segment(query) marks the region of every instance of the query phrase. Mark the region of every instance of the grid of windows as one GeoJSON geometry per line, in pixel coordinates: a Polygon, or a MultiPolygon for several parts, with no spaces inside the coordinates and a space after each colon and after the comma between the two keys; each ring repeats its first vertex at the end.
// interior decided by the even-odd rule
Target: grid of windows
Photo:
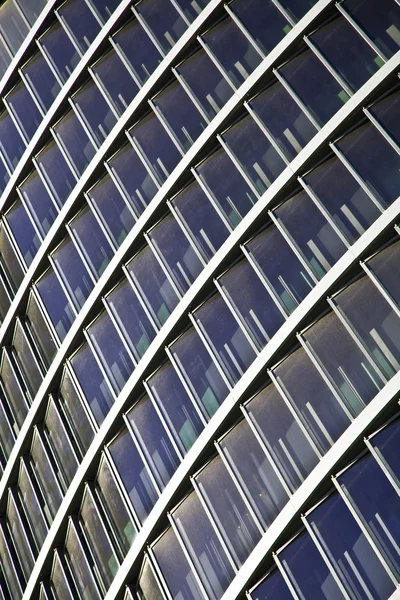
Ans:
{"type": "MultiPolygon", "coordinates": [[[[0,598],[24,598],[104,598],[157,502],[166,496],[168,482],[180,490],[150,533],[146,552],[142,542],[126,590],[126,599],[220,599],[266,532],[346,431],[400,370],[400,289],[397,283],[400,248],[396,220],[400,178],[399,83],[400,7],[396,0],[318,0],[233,0],[229,3],[175,0],[69,0],[58,2],[7,0],[0,8],[0,66],[3,106],[0,116],[0,339],[0,598]],[[203,458],[182,481],[179,468],[194,445],[203,458]],[[233,406],[216,433],[209,434],[212,418],[227,401],[233,406]],[[264,360],[262,370],[243,391],[243,376],[264,360]],[[32,26],[38,30],[21,57],[17,52],[32,26]],[[290,325],[308,302],[310,308],[295,331],[290,325]],[[66,515],[58,532],[52,525],[59,509],[66,515]],[[319,292],[333,268],[328,298],[319,292]],[[66,495],[71,485],[77,490],[73,503],[66,495]],[[16,55],[13,77],[6,69],[16,55]],[[50,557],[45,538],[53,539],[50,557]]],[[[369,425],[365,450],[355,443],[353,455],[324,476],[324,491],[301,509],[295,537],[283,534],[265,561],[266,577],[248,592],[248,598],[388,598],[399,584],[395,420],[382,429],[369,425]],[[371,475],[381,483],[365,497],[371,475]]]]}

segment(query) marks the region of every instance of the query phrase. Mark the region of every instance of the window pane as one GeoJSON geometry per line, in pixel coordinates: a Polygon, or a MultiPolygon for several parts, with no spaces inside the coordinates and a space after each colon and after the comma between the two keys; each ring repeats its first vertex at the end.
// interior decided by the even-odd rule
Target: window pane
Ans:
{"type": "MultiPolygon", "coordinates": [[[[380,123],[397,144],[400,145],[400,126],[397,118],[400,105],[400,93],[397,89],[397,91],[374,105],[369,110],[380,123]]],[[[399,39],[399,46],[400,44],[400,38],[399,39]]],[[[398,35],[400,36],[400,30],[398,35]]]]}
{"type": "Polygon", "coordinates": [[[398,197],[400,178],[399,172],[400,170],[400,157],[396,151],[387,143],[383,137],[371,123],[367,123],[344,137],[336,144],[355,169],[371,190],[382,203],[385,208],[389,205],[398,197]]]}
{"type": "Polygon", "coordinates": [[[65,544],[65,549],[68,560],[78,592],[79,596],[82,600],[100,600],[101,596],[95,583],[92,570],[89,565],[75,529],[70,519],[68,532],[65,544]]]}
{"type": "Polygon", "coordinates": [[[349,98],[348,94],[342,89],[338,83],[323,65],[317,57],[311,50],[307,50],[299,56],[293,59],[279,70],[282,75],[308,109],[318,124],[323,125],[338,111],[349,98]]]}
{"type": "Polygon", "coordinates": [[[377,598],[378,600],[387,598],[392,594],[395,587],[375,553],[341,498],[335,494],[313,511],[308,518],[313,531],[329,556],[345,588],[351,590],[355,590],[358,598],[363,599],[377,598]]]}
{"type": "Polygon", "coordinates": [[[66,81],[78,63],[80,58],[78,53],[74,46],[61,24],[54,23],[48,31],[40,38],[39,43],[44,53],[49,59],[62,81],[66,81]]]}
{"type": "Polygon", "coordinates": [[[144,0],[135,7],[136,11],[140,14],[147,25],[163,49],[166,54],[188,27],[173,5],[169,0],[144,0]]]}
{"type": "Polygon", "coordinates": [[[146,246],[137,256],[128,263],[127,267],[141,296],[157,324],[162,326],[165,322],[178,302],[178,298],[169,281],[162,270],[150,247],[146,246]]]}
{"type": "Polygon", "coordinates": [[[156,333],[131,286],[127,280],[123,280],[107,297],[106,301],[121,330],[124,339],[138,362],[148,348],[156,333]]]}
{"type": "Polygon", "coordinates": [[[276,377],[279,384],[283,389],[306,428],[313,437],[322,453],[327,452],[334,443],[350,424],[350,419],[312,363],[303,348],[300,348],[283,361],[274,371],[276,377]]]}
{"type": "Polygon", "coordinates": [[[8,169],[12,172],[14,171],[25,149],[26,145],[13,122],[6,109],[4,110],[0,116],[0,149],[4,163],[8,166],[8,169]]]}
{"type": "Polygon", "coordinates": [[[54,126],[54,131],[57,137],[78,175],[82,174],[95,154],[95,149],[92,143],[89,139],[78,118],[75,113],[71,110],[54,126]]]}
{"type": "Polygon", "coordinates": [[[189,387],[192,393],[199,403],[203,405],[210,417],[214,414],[220,405],[228,394],[228,389],[215,364],[203,343],[196,330],[192,327],[171,346],[171,351],[181,374],[189,387]]]}
{"type": "Polygon", "coordinates": [[[210,260],[215,253],[229,235],[229,230],[204,192],[197,182],[194,182],[172,199],[172,204],[179,216],[189,234],[195,242],[202,255],[206,260],[210,260]]]}
{"type": "Polygon", "coordinates": [[[213,515],[222,536],[226,542],[238,566],[242,565],[260,538],[261,534],[244,502],[220,457],[216,456],[196,478],[198,484],[202,494],[205,499],[209,509],[213,515]]]}
{"type": "Polygon", "coordinates": [[[279,393],[273,385],[269,385],[255,396],[246,406],[246,411],[261,437],[276,465],[290,487],[294,492],[317,464],[318,459],[315,451],[306,437],[292,413],[286,405],[279,393]]]}
{"type": "Polygon", "coordinates": [[[115,50],[111,50],[92,67],[95,78],[99,81],[106,93],[108,98],[120,115],[124,112],[136,94],[139,88],[115,50]]]}
{"type": "Polygon", "coordinates": [[[283,86],[279,82],[274,84],[265,91],[251,101],[250,105],[260,118],[269,132],[278,144],[289,160],[293,159],[318,131],[315,127],[297,104],[283,86]]]}
{"type": "Polygon", "coordinates": [[[281,312],[278,308],[253,268],[245,258],[232,268],[218,280],[223,290],[245,326],[252,338],[260,349],[266,345],[266,344],[276,332],[285,320],[281,312]]]}
{"type": "Polygon", "coordinates": [[[251,600],[275,600],[277,597],[280,600],[292,600],[293,597],[286,584],[284,579],[279,571],[276,571],[266,578],[251,594],[251,600]]]}
{"type": "Polygon", "coordinates": [[[34,228],[26,210],[23,204],[18,199],[7,212],[3,218],[7,221],[25,263],[26,267],[29,267],[35,256],[40,245],[40,240],[34,228]]]}
{"type": "Polygon", "coordinates": [[[70,362],[88,403],[96,419],[100,426],[114,402],[114,399],[108,384],[105,379],[98,365],[88,344],[86,342],[74,356],[70,362]]]}
{"type": "Polygon", "coordinates": [[[27,325],[29,332],[39,350],[40,356],[46,367],[49,367],[57,351],[57,346],[54,341],[52,334],[42,312],[35,295],[31,292],[26,313],[27,325]]]}
{"type": "Polygon", "coordinates": [[[179,465],[180,461],[172,444],[167,435],[164,427],[149,397],[147,395],[142,399],[129,412],[127,416],[140,446],[161,489],[163,489],[174,473],[179,465]]]}
{"type": "Polygon", "coordinates": [[[5,37],[6,42],[11,50],[12,54],[16,54],[26,37],[29,31],[29,28],[20,13],[16,5],[12,2],[8,1],[9,2],[4,2],[0,8],[0,33],[5,37]]]}
{"type": "Polygon", "coordinates": [[[36,284],[36,288],[48,314],[52,323],[56,330],[61,341],[63,341],[72,324],[75,319],[75,313],[71,304],[65,294],[53,269],[49,268],[46,272],[36,284]]]}
{"type": "Polygon", "coordinates": [[[93,81],[88,81],[77,93],[73,95],[72,99],[73,103],[82,119],[94,138],[97,146],[101,145],[116,122],[116,118],[97,86],[93,81]]]}
{"type": "Polygon", "coordinates": [[[288,546],[279,556],[285,571],[289,579],[296,591],[301,593],[301,597],[306,598],[317,598],[329,600],[334,600],[344,598],[344,597],[323,559],[314,544],[308,533],[304,533],[288,546]]]}
{"type": "Polygon", "coordinates": [[[296,307],[308,294],[315,285],[311,278],[290,247],[277,228],[273,226],[258,235],[246,245],[247,250],[252,258],[257,264],[265,277],[266,281],[274,292],[278,300],[289,314],[293,311],[296,307]]]}
{"type": "Polygon", "coordinates": [[[400,500],[399,496],[372,456],[368,455],[349,469],[339,477],[339,483],[349,498],[355,510],[362,520],[388,563],[399,580],[400,562],[398,549],[400,541],[400,500]]]}
{"type": "Polygon", "coordinates": [[[197,165],[196,170],[206,187],[230,223],[235,227],[256,202],[257,198],[251,190],[229,157],[224,150],[221,148],[216,150],[213,154],[198,166],[197,165]]]}
{"type": "Polygon", "coordinates": [[[21,82],[15,86],[11,92],[5,97],[5,102],[18,124],[23,133],[26,141],[30,141],[40,124],[42,119],[42,117],[31,95],[23,82],[21,82]]]}
{"type": "Polygon", "coordinates": [[[63,497],[50,461],[47,452],[37,431],[35,431],[30,452],[30,463],[38,481],[43,491],[42,495],[46,504],[44,508],[49,522],[51,523],[61,503],[63,497]]]}
{"type": "Polygon", "coordinates": [[[153,397],[160,408],[167,423],[184,455],[188,451],[204,427],[194,406],[171,363],[167,362],[161,369],[151,376],[147,383],[153,397]]]}
{"type": "Polygon", "coordinates": [[[287,502],[289,498],[265,454],[246,421],[244,419],[221,440],[220,446],[248,500],[255,511],[265,530],[269,527],[287,502]]]}
{"type": "Polygon", "coordinates": [[[36,164],[52,193],[59,207],[61,207],[76,184],[76,178],[55,141],[51,141],[35,158],[36,164]]]}
{"type": "Polygon", "coordinates": [[[70,374],[66,368],[64,368],[61,384],[59,390],[59,398],[62,409],[75,436],[77,443],[80,448],[83,455],[86,453],[94,437],[94,428],[84,408],[80,397],[71,378],[70,374]]]}
{"type": "Polygon", "coordinates": [[[169,214],[154,228],[148,234],[148,235],[163,263],[182,294],[184,294],[202,270],[203,265],[173,215],[169,214]]]}
{"type": "Polygon", "coordinates": [[[61,19],[71,33],[74,39],[76,44],[83,54],[90,45],[99,31],[101,26],[84,0],[69,0],[57,11],[61,19]]]}
{"type": "Polygon", "coordinates": [[[356,181],[342,162],[335,155],[305,176],[304,181],[308,185],[331,216],[337,225],[351,243],[355,242],[380,215],[381,211],[356,181]]]}
{"type": "Polygon", "coordinates": [[[318,279],[322,278],[346,251],[347,247],[308,195],[302,191],[282,204],[274,213],[300,251],[303,257],[308,263],[318,279]]]}
{"type": "Polygon", "coordinates": [[[261,195],[279,175],[285,167],[285,163],[266,137],[253,118],[249,115],[244,118],[226,132],[224,133],[222,137],[229,147],[249,178],[257,189],[261,195]]]}
{"type": "Polygon", "coordinates": [[[94,285],[92,280],[86,268],[71,239],[68,236],[60,245],[51,256],[53,264],[65,286],[78,311],[83,305],[94,285]]]}
{"type": "Polygon", "coordinates": [[[242,84],[261,61],[261,57],[230,17],[228,17],[208,32],[203,35],[203,39],[210,48],[217,59],[236,88],[242,84]]]}
{"type": "Polygon", "coordinates": [[[96,279],[101,276],[114,254],[114,252],[104,234],[90,207],[86,206],[69,224],[69,228],[80,249],[84,255],[96,279]]]}
{"type": "Polygon", "coordinates": [[[116,394],[120,392],[134,369],[134,365],[110,317],[106,311],[105,310],[87,330],[88,335],[95,349],[97,356],[101,363],[116,394]]]}
{"type": "Polygon", "coordinates": [[[50,397],[44,423],[47,439],[51,447],[53,453],[56,457],[63,471],[63,475],[67,483],[70,484],[75,474],[79,464],[74,451],[72,447],[71,442],[54,399],[50,397]]]}
{"type": "Polygon", "coordinates": [[[44,238],[56,218],[58,211],[39,175],[35,169],[19,187],[19,189],[31,215],[43,238],[44,238]]]}
{"type": "Polygon", "coordinates": [[[200,49],[176,68],[177,73],[182,77],[210,119],[215,116],[233,94],[233,90],[209,57],[203,49],[200,49]]]}
{"type": "Polygon", "coordinates": [[[13,341],[13,349],[18,362],[18,364],[30,389],[32,400],[38,391],[43,379],[43,374],[39,366],[21,322],[18,320],[15,326],[13,341]]]}
{"type": "Polygon", "coordinates": [[[400,471],[398,457],[398,450],[400,438],[400,422],[398,421],[389,425],[375,436],[371,438],[371,443],[377,453],[395,481],[400,485],[400,471]]]}
{"type": "Polygon", "coordinates": [[[157,499],[157,493],[133,441],[127,429],[124,429],[108,447],[111,456],[131,501],[137,515],[142,523],[143,523],[153,507],[157,499]]]}
{"type": "MultiPolygon", "coordinates": [[[[126,24],[122,29],[112,37],[119,50],[123,55],[129,64],[139,84],[144,84],[144,83],[162,60],[161,54],[137,20],[135,19],[126,24]]],[[[162,14],[164,17],[164,8],[163,10],[162,14]]]]}
{"type": "Polygon", "coordinates": [[[201,580],[206,589],[209,598],[215,600],[221,597],[235,575],[222,546],[215,533],[203,507],[195,492],[192,492],[172,514],[175,523],[189,554],[195,565],[201,580]]]}
{"type": "Polygon", "coordinates": [[[216,294],[199,309],[193,315],[211,348],[215,358],[220,364],[233,386],[247,369],[256,357],[256,353],[251,346],[225,302],[219,294],[216,294]]]}

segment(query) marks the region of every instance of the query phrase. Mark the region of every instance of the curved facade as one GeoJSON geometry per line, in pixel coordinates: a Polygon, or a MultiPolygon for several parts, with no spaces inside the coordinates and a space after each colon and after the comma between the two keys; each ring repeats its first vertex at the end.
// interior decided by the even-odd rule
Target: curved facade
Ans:
{"type": "Polygon", "coordinates": [[[49,0],[6,0],[0,7],[0,88],[4,104],[0,116],[0,596],[1,600],[235,600],[384,600],[398,598],[400,581],[400,81],[400,6],[397,0],[216,0],[49,0]]]}

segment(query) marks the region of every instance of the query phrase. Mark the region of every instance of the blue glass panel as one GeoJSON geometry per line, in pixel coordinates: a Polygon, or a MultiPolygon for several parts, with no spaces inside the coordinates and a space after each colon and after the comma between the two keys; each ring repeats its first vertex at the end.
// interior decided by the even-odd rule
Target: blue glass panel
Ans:
{"type": "Polygon", "coordinates": [[[310,514],[308,519],[312,528],[333,564],[344,586],[354,596],[360,599],[368,599],[372,597],[378,600],[386,600],[393,592],[395,587],[389,576],[342,499],[337,495],[333,495],[310,514]]]}
{"type": "Polygon", "coordinates": [[[110,176],[106,175],[87,193],[96,210],[104,227],[107,231],[116,247],[119,247],[134,224],[136,220],[125,200],[120,193],[110,176]]]}
{"type": "Polygon", "coordinates": [[[150,248],[147,245],[143,250],[128,263],[127,267],[140,294],[150,312],[158,325],[162,326],[178,302],[178,297],[150,248]]]}
{"type": "Polygon", "coordinates": [[[224,133],[222,137],[237,159],[252,182],[261,194],[264,192],[285,168],[286,164],[266,137],[253,118],[249,115],[241,120],[226,132],[224,133]]]}
{"type": "Polygon", "coordinates": [[[87,330],[88,335],[93,345],[98,358],[100,361],[116,394],[120,392],[129,377],[133,371],[134,365],[108,313],[104,311],[87,330]]]}
{"type": "Polygon", "coordinates": [[[400,368],[400,320],[398,316],[368,277],[363,278],[350,285],[343,291],[339,295],[335,296],[334,300],[373,357],[383,373],[389,380],[400,368]]]}
{"type": "Polygon", "coordinates": [[[236,383],[256,357],[256,354],[221,296],[217,293],[194,313],[195,319],[209,343],[215,358],[220,364],[232,385],[236,383]]]}
{"type": "Polygon", "coordinates": [[[101,145],[116,122],[116,118],[110,107],[104,98],[97,86],[93,81],[89,81],[72,97],[72,101],[94,139],[97,146],[101,145]]]}
{"type": "Polygon", "coordinates": [[[315,285],[295,254],[281,234],[276,228],[272,226],[265,231],[258,235],[250,242],[246,246],[249,253],[258,265],[263,273],[268,283],[288,313],[291,313],[296,307],[308,294],[315,285]]]}
{"type": "Polygon", "coordinates": [[[11,172],[13,172],[19,161],[25,149],[25,143],[15,126],[7,110],[4,110],[0,116],[0,148],[3,160],[11,172]]]}
{"type": "Polygon", "coordinates": [[[280,2],[286,10],[292,17],[296,21],[300,20],[316,2],[316,0],[281,0],[280,2]]]}
{"type": "Polygon", "coordinates": [[[40,38],[39,43],[42,50],[46,55],[56,71],[59,75],[62,81],[66,81],[78,63],[80,58],[78,53],[70,39],[60,23],[54,23],[48,31],[40,38]]]}
{"type": "Polygon", "coordinates": [[[9,2],[4,2],[0,8],[0,31],[10,49],[12,54],[16,54],[26,37],[29,31],[29,27],[23,18],[15,3],[8,1],[9,2]]]}
{"type": "Polygon", "coordinates": [[[67,237],[52,254],[52,259],[54,267],[57,271],[67,290],[70,295],[70,299],[74,302],[76,308],[79,310],[83,305],[94,285],[92,280],[84,264],[71,239],[67,237]]]}
{"type": "Polygon", "coordinates": [[[166,180],[181,158],[181,154],[155,115],[151,113],[128,131],[130,135],[146,160],[149,167],[159,182],[162,183],[166,180]]]}
{"type": "Polygon", "coordinates": [[[19,4],[22,9],[24,14],[31,25],[33,25],[38,17],[39,17],[42,11],[46,5],[46,0],[19,0],[19,4]]]}
{"type": "Polygon", "coordinates": [[[76,178],[70,168],[55,141],[51,141],[36,157],[35,160],[38,169],[42,174],[57,203],[61,207],[76,184],[76,178]]]}
{"type": "Polygon", "coordinates": [[[143,523],[153,507],[157,499],[157,494],[135,445],[127,429],[124,429],[108,447],[108,449],[136,512],[141,522],[143,523]]]}
{"type": "Polygon", "coordinates": [[[246,496],[256,513],[265,530],[268,528],[288,501],[289,497],[261,446],[257,440],[247,421],[243,420],[221,440],[220,445],[224,454],[243,490],[246,496]]]}
{"type": "Polygon", "coordinates": [[[305,533],[299,537],[280,553],[279,557],[286,572],[295,590],[301,593],[300,597],[318,600],[340,600],[344,597],[323,559],[314,544],[309,534],[305,533]]]}
{"type": "Polygon", "coordinates": [[[226,542],[238,566],[242,565],[260,538],[261,534],[250,513],[221,458],[217,455],[201,472],[196,478],[198,485],[211,513],[215,518],[219,531],[226,542]]]}
{"type": "Polygon", "coordinates": [[[35,169],[19,187],[20,192],[26,203],[33,219],[43,238],[49,230],[57,215],[58,211],[40,177],[35,169]]]}
{"type": "Polygon", "coordinates": [[[183,79],[210,119],[215,116],[233,94],[232,88],[203,49],[201,48],[176,68],[176,70],[183,79]]]}
{"type": "Polygon", "coordinates": [[[78,445],[81,450],[82,456],[86,453],[95,435],[94,428],[91,422],[73,383],[70,374],[66,368],[64,368],[62,379],[59,391],[59,398],[62,409],[73,432],[78,445]]]}
{"type": "Polygon", "coordinates": [[[397,90],[396,92],[388,96],[379,102],[373,105],[369,110],[380,123],[396,143],[400,146],[400,126],[398,116],[400,108],[400,92],[397,90]]]}
{"type": "Polygon", "coordinates": [[[196,167],[197,172],[214,199],[234,228],[251,208],[258,198],[251,190],[225,151],[221,148],[216,150],[209,158],[196,167]]]}
{"type": "Polygon", "coordinates": [[[374,274],[389,294],[394,303],[400,306],[400,288],[399,284],[400,280],[400,242],[396,242],[383,249],[371,259],[367,263],[368,267],[374,274]]]}
{"type": "Polygon", "coordinates": [[[120,4],[120,0],[91,0],[91,4],[95,7],[97,11],[101,16],[102,20],[107,21],[108,19],[113,13],[120,4]]]}
{"type": "Polygon", "coordinates": [[[400,497],[372,456],[368,455],[345,472],[338,479],[341,486],[350,500],[354,508],[368,529],[370,534],[399,580],[400,571],[400,561],[398,549],[400,542],[400,497]]]}
{"type": "Polygon", "coordinates": [[[251,600],[275,600],[279,597],[279,600],[292,600],[293,597],[289,590],[283,577],[279,571],[275,571],[264,580],[251,594],[251,600]]]}
{"type": "Polygon", "coordinates": [[[308,117],[290,95],[281,83],[277,82],[251,101],[250,105],[260,118],[268,131],[275,140],[288,159],[292,160],[310,140],[317,132],[317,130],[308,117]]]}
{"type": "Polygon", "coordinates": [[[224,275],[219,279],[220,284],[245,326],[252,338],[260,349],[266,345],[266,344],[279,328],[285,320],[281,312],[256,273],[248,261],[245,258],[232,268],[224,275]]]}
{"type": "Polygon", "coordinates": [[[163,489],[174,473],[179,465],[180,461],[160,419],[149,397],[145,396],[142,400],[140,400],[128,414],[128,418],[140,446],[161,489],[163,489]]]}
{"type": "Polygon", "coordinates": [[[16,241],[25,263],[28,268],[35,256],[40,245],[40,240],[29,218],[26,210],[21,201],[17,201],[7,212],[4,217],[7,222],[16,241]]]}
{"type": "Polygon", "coordinates": [[[173,215],[168,215],[152,230],[148,234],[163,263],[180,290],[181,294],[184,294],[202,270],[203,265],[173,215]]]}
{"type": "Polygon", "coordinates": [[[275,463],[293,492],[298,487],[317,464],[318,460],[317,454],[304,434],[292,412],[286,405],[279,393],[273,385],[269,385],[255,396],[246,406],[246,411],[261,437],[275,463]]]}
{"type": "Polygon", "coordinates": [[[289,22],[278,9],[273,2],[267,2],[264,0],[236,0],[229,6],[244,25],[265,54],[268,54],[291,29],[289,22]]]}
{"type": "Polygon", "coordinates": [[[304,333],[304,338],[313,350],[346,401],[351,412],[356,415],[363,409],[364,403],[368,404],[383,386],[383,382],[356,343],[334,313],[329,313],[304,333]]]}
{"type": "Polygon", "coordinates": [[[96,63],[92,68],[94,75],[100,82],[110,101],[121,116],[138,91],[138,86],[115,50],[111,50],[96,63]]]}
{"type": "Polygon", "coordinates": [[[380,216],[381,212],[371,199],[356,181],[342,162],[335,155],[306,175],[304,181],[316,195],[335,222],[350,242],[354,243],[375,220],[380,216]]]}
{"type": "Polygon", "coordinates": [[[163,49],[166,54],[184,32],[187,28],[187,25],[173,5],[169,0],[144,0],[135,6],[136,11],[140,14],[151,31],[163,49]]]}
{"type": "Polygon", "coordinates": [[[84,0],[67,0],[58,11],[62,21],[67,27],[71,33],[80,51],[84,53],[90,45],[100,30],[101,26],[91,10],[84,0]]]}
{"type": "Polygon", "coordinates": [[[63,148],[76,171],[78,175],[82,174],[95,154],[95,149],[74,111],[70,110],[54,127],[54,131],[63,148]]]}
{"type": "Polygon", "coordinates": [[[137,217],[139,217],[156,193],[158,188],[141,161],[133,148],[129,144],[120,150],[113,158],[107,162],[112,172],[122,189],[126,197],[131,204],[137,217]]]}
{"type": "Polygon", "coordinates": [[[162,413],[181,449],[184,454],[188,451],[204,427],[194,406],[171,363],[169,362],[148,379],[148,386],[155,400],[161,409],[162,413]]]}
{"type": "Polygon", "coordinates": [[[260,62],[262,58],[230,17],[228,17],[204,35],[203,39],[210,48],[234,85],[235,87],[239,87],[243,81],[247,78],[260,62]]]}
{"type": "Polygon", "coordinates": [[[112,312],[129,347],[138,361],[145,353],[156,333],[129,282],[125,279],[107,296],[106,301],[112,312]]]}
{"type": "Polygon", "coordinates": [[[114,402],[112,394],[108,384],[105,379],[91,350],[86,342],[73,357],[70,362],[81,387],[85,397],[94,415],[99,426],[102,423],[114,402]]]}
{"type": "Polygon", "coordinates": [[[274,371],[275,376],[306,427],[316,442],[321,452],[325,453],[334,443],[350,424],[350,420],[337,400],[308,357],[304,349],[300,348],[283,361],[274,371]]]}
{"type": "Polygon", "coordinates": [[[398,459],[398,450],[400,442],[400,422],[396,421],[388,426],[371,439],[371,443],[379,456],[388,469],[391,475],[400,487],[400,465],[398,459]]]}
{"type": "Polygon", "coordinates": [[[197,182],[194,182],[172,199],[172,204],[189,233],[194,240],[203,257],[207,260],[211,259],[212,257],[229,235],[229,231],[211,202],[197,182]]]}
{"type": "Polygon", "coordinates": [[[47,112],[53,101],[58,94],[60,86],[53,73],[42,54],[38,52],[21,69],[24,76],[44,112],[47,112]]]}
{"type": "Polygon", "coordinates": [[[275,211],[275,215],[279,220],[300,251],[303,257],[308,263],[319,280],[337,262],[347,249],[347,247],[308,195],[302,191],[285,202],[275,211]]]}
{"type": "Polygon", "coordinates": [[[347,0],[343,3],[343,7],[361,28],[386,56],[388,59],[399,49],[400,43],[400,12],[397,4],[391,0],[380,0],[379,6],[369,0],[347,0]]]}
{"type": "MultiPolygon", "coordinates": [[[[200,589],[174,531],[171,526],[156,543],[152,548],[158,564],[164,577],[173,600],[181,600],[183,597],[186,600],[203,600],[204,596],[200,589]]],[[[150,596],[145,599],[149,600],[154,596],[150,596]]]]}
{"type": "Polygon", "coordinates": [[[148,78],[162,60],[161,54],[137,20],[132,20],[113,36],[114,42],[129,64],[139,84],[143,84],[148,78]]]}
{"type": "Polygon", "coordinates": [[[293,59],[279,70],[281,73],[308,109],[316,121],[321,125],[325,124],[343,105],[349,98],[348,94],[343,90],[339,84],[324,66],[316,55],[311,50],[307,50],[299,56],[293,59]]]}
{"type": "Polygon", "coordinates": [[[171,130],[179,142],[184,151],[188,150],[206,127],[207,123],[199,112],[186,92],[179,82],[176,81],[172,83],[156,97],[152,101],[165,120],[171,130]]]}
{"type": "Polygon", "coordinates": [[[383,61],[362,38],[345,18],[341,17],[326,25],[310,36],[311,41],[314,43],[328,61],[352,89],[356,91],[384,64],[383,61]]]}
{"type": "Polygon", "coordinates": [[[199,403],[203,405],[210,417],[214,414],[227,395],[229,391],[213,360],[204,345],[196,330],[192,327],[171,346],[171,350],[181,374],[184,378],[192,393],[199,403]]]}
{"type": "Polygon", "coordinates": [[[374,194],[380,200],[385,208],[396,200],[399,194],[400,176],[400,156],[371,123],[367,123],[342,138],[337,145],[374,194]]]}
{"type": "Polygon", "coordinates": [[[233,569],[200,501],[195,492],[192,492],[173,513],[173,518],[180,533],[184,540],[188,552],[196,567],[209,598],[214,600],[221,597],[235,575],[233,569]]]}
{"type": "Polygon", "coordinates": [[[114,252],[104,234],[99,224],[90,208],[86,207],[70,222],[69,227],[77,243],[85,257],[95,277],[98,278],[104,271],[114,254],[114,252]]]}
{"type": "Polygon", "coordinates": [[[42,120],[42,116],[39,111],[32,97],[24,83],[22,82],[15,86],[11,92],[6,96],[5,101],[9,110],[13,115],[25,137],[26,141],[30,141],[42,120]]]}

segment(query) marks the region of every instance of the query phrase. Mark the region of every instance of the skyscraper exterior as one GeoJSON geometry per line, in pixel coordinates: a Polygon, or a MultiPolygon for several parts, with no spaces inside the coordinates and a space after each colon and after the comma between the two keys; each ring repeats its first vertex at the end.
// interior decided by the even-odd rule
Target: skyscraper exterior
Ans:
{"type": "Polygon", "coordinates": [[[0,205],[0,600],[393,600],[400,597],[400,8],[398,0],[143,0],[5,0],[0,7],[0,205]]]}

